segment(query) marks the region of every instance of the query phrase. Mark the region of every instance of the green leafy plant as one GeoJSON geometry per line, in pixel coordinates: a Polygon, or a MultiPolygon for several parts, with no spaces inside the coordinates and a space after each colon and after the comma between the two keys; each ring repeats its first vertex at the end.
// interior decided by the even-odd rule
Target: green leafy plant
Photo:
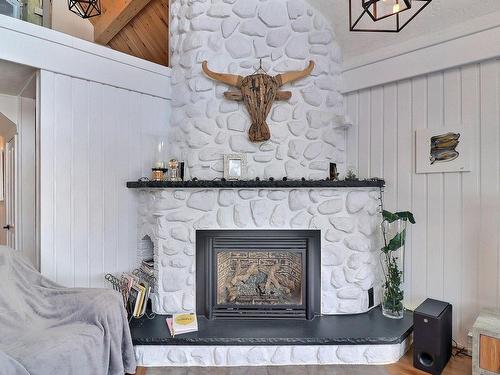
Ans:
{"type": "Polygon", "coordinates": [[[346,174],[345,179],[345,180],[350,181],[354,180],[358,180],[357,176],[356,175],[353,170],[349,169],[346,174]]]}
{"type": "Polygon", "coordinates": [[[383,297],[384,308],[394,313],[399,312],[403,310],[403,292],[401,288],[402,284],[402,278],[403,272],[399,269],[396,251],[405,245],[406,232],[406,228],[395,234],[393,238],[388,239],[388,234],[386,228],[385,223],[389,224],[399,220],[415,224],[415,220],[413,214],[408,211],[394,213],[384,210],[382,213],[383,220],[382,225],[382,232],[385,246],[381,249],[383,258],[385,262],[384,275],[385,279],[384,284],[384,293],[383,297]]]}

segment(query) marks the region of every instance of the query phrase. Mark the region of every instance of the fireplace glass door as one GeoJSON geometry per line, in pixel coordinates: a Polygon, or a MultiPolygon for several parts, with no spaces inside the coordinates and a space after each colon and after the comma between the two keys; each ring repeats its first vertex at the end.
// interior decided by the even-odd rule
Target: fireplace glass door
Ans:
{"type": "Polygon", "coordinates": [[[304,255],[302,251],[274,250],[270,251],[262,250],[250,250],[218,251],[216,257],[216,287],[217,291],[216,298],[218,306],[244,305],[257,306],[267,305],[274,306],[303,306],[304,262],[304,255]]]}
{"type": "Polygon", "coordinates": [[[320,312],[320,231],[311,230],[279,230],[275,231],[255,230],[199,230],[196,234],[196,278],[197,312],[211,319],[311,319],[320,312]]]}

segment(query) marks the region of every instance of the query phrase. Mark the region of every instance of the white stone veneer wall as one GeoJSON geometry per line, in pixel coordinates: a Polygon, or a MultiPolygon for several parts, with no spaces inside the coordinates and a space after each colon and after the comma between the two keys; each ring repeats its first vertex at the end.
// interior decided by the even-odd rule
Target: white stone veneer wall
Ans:
{"type": "Polygon", "coordinates": [[[167,346],[150,345],[134,347],[137,361],[139,366],[144,365],[152,367],[167,366],[262,366],[285,365],[319,365],[338,364],[379,365],[397,362],[404,354],[411,344],[411,336],[399,344],[375,345],[313,345],[303,346],[299,345],[289,346],[167,346]]]}
{"type": "Polygon", "coordinates": [[[345,171],[345,128],[343,124],[343,98],[339,91],[341,54],[332,29],[324,18],[304,0],[171,0],[171,46],[172,84],[171,155],[187,161],[187,176],[208,179],[223,177],[223,154],[236,153],[248,153],[248,177],[324,178],[328,176],[329,161],[337,162],[339,172],[345,171]],[[207,59],[212,70],[243,75],[252,74],[258,66],[260,57],[268,74],[276,74],[291,70],[304,69],[312,58],[317,64],[311,76],[282,88],[293,92],[289,102],[276,102],[268,119],[272,140],[264,143],[252,143],[248,140],[249,116],[243,104],[224,99],[223,94],[230,87],[213,82],[201,72],[201,62],[207,59]]]}
{"type": "MultiPolygon", "coordinates": [[[[203,229],[321,229],[321,311],[325,314],[359,313],[368,311],[368,289],[378,286],[379,273],[377,228],[379,221],[379,189],[356,189],[344,188],[340,189],[295,189],[291,190],[251,189],[230,190],[226,189],[145,190],[140,192],[139,236],[148,235],[154,242],[157,277],[159,281],[158,292],[154,299],[154,310],[159,313],[175,313],[196,310],[195,285],[195,230],[203,229]]],[[[375,291],[376,300],[379,294],[375,291]]]]}

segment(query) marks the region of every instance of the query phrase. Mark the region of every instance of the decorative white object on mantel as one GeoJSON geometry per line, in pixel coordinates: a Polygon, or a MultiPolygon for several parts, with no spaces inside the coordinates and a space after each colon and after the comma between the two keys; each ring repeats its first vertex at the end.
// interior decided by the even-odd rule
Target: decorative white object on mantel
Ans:
{"type": "Polygon", "coordinates": [[[247,159],[245,154],[231,154],[227,155],[224,155],[224,178],[227,180],[244,180],[246,176],[247,159]]]}

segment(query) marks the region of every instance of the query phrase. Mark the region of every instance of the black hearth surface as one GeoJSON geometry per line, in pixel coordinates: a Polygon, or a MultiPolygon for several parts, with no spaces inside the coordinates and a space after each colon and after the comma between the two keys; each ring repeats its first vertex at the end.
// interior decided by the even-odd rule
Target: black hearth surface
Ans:
{"type": "Polygon", "coordinates": [[[166,324],[166,315],[159,315],[150,320],[145,317],[131,320],[130,326],[134,345],[367,345],[398,344],[405,340],[413,331],[413,313],[407,312],[402,320],[395,320],[383,317],[381,310],[378,306],[369,312],[357,315],[325,316],[317,317],[311,320],[295,320],[291,319],[273,320],[227,320],[221,319],[209,320],[203,316],[198,316],[199,332],[192,333],[171,337],[166,324]]]}

